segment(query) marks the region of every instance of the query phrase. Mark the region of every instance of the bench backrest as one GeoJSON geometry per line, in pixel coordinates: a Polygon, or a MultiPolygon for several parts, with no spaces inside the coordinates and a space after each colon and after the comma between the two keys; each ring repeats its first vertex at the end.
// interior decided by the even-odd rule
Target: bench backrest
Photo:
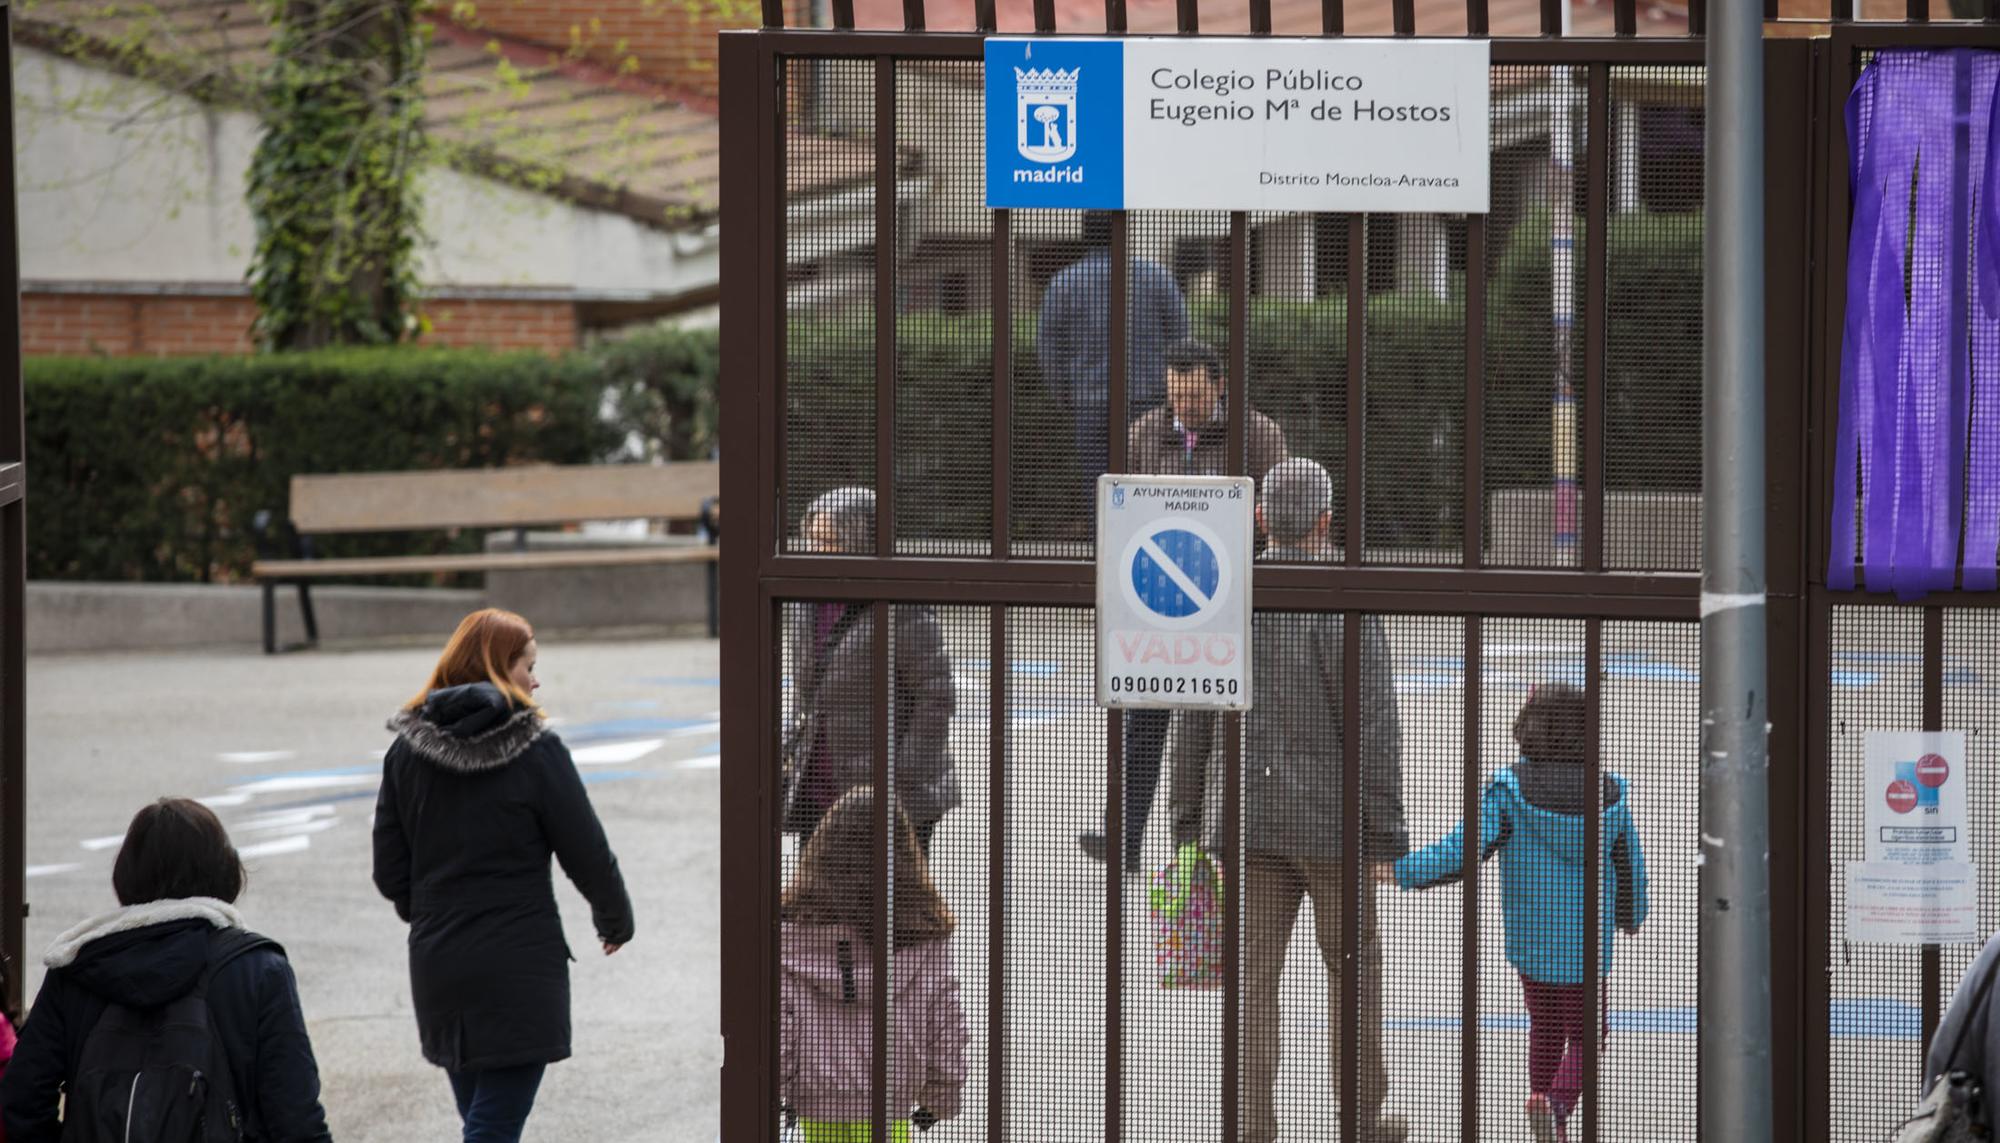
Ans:
{"type": "Polygon", "coordinates": [[[521,527],[609,519],[695,519],[704,501],[718,493],[718,465],[707,460],[660,465],[532,466],[485,469],[293,476],[289,517],[297,531],[306,534],[469,528],[521,527]]]}

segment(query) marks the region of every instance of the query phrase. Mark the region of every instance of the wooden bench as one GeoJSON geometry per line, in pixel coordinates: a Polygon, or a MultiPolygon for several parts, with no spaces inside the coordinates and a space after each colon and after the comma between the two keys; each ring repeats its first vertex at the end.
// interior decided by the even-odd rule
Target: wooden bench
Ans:
{"type": "Polygon", "coordinates": [[[294,476],[291,480],[289,522],[274,529],[270,511],[256,514],[258,557],[251,570],[263,589],[263,628],[266,653],[277,652],[275,590],[279,585],[297,585],[308,647],[317,643],[318,631],[310,596],[310,582],[328,578],[696,563],[707,564],[709,631],[717,633],[718,466],[712,461],[660,465],[540,466],[489,469],[294,476]],[[515,529],[518,551],[359,558],[314,558],[312,538],[317,535],[456,529],[515,529]],[[526,528],[619,518],[698,522],[704,543],[639,549],[526,551],[526,528]]]}

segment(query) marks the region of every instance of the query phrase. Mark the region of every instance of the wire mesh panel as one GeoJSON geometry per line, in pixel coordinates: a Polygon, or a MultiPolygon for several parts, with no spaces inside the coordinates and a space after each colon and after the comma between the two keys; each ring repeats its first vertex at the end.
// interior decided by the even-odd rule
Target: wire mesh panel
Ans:
{"type": "Polygon", "coordinates": [[[1883,1139],[1912,1102],[1919,1073],[1922,1027],[1919,949],[1849,944],[1846,931],[1846,864],[1864,859],[1864,826],[1866,809],[1865,738],[1870,730],[1913,730],[1922,728],[1922,611],[1913,607],[1833,607],[1827,772],[1830,917],[1830,1021],[1828,1134],[1831,1139],[1861,1141],[1883,1139]]]}
{"type": "Polygon", "coordinates": [[[1092,554],[1095,479],[1107,468],[1111,292],[1109,214],[1071,211],[1016,211],[1011,214],[1012,411],[1010,532],[1015,555],[1047,558],[1087,558],[1092,554]]]}
{"type": "Polygon", "coordinates": [[[1364,698],[1362,738],[1363,877],[1356,880],[1364,897],[1373,896],[1379,911],[1380,1043],[1388,1077],[1384,1115],[1402,1118],[1411,1140],[1457,1140],[1462,1137],[1460,1119],[1463,956],[1462,885],[1451,878],[1424,892],[1404,892],[1382,883],[1380,864],[1444,839],[1463,817],[1465,698],[1464,621],[1446,617],[1391,616],[1363,621],[1380,624],[1386,656],[1369,657],[1370,633],[1363,627],[1362,689],[1364,698]],[[1392,762],[1399,783],[1388,782],[1392,762]]]}
{"type": "MultiPolygon", "coordinates": [[[[780,1044],[777,1115],[814,1124],[868,1124],[875,1100],[875,1047],[880,1030],[877,980],[896,980],[899,945],[881,926],[884,880],[875,795],[879,685],[877,604],[794,600],[779,605],[783,658],[779,788],[781,792],[780,1044]],[[886,958],[889,975],[877,975],[886,958]]],[[[942,935],[933,925],[898,927],[896,917],[890,924],[898,935],[922,933],[934,942],[942,935]]],[[[900,841],[897,817],[891,814],[890,831],[900,841]]],[[[903,1119],[911,1109],[890,1109],[890,1117],[903,1119]]]]}
{"type": "MultiPolygon", "coordinates": [[[[1993,664],[2000,663],[2000,614],[1987,609],[1946,609],[1943,618],[1943,659],[1938,668],[1941,674],[1943,729],[1966,732],[1968,817],[1973,864],[1982,871],[1992,870],[2000,856],[2000,792],[1994,788],[2000,780],[2000,691],[1993,664]]],[[[1940,980],[1943,998],[1948,1002],[1977,952],[1978,945],[1948,946],[1942,950],[1940,980]]],[[[2000,930],[2000,880],[1983,871],[1979,879],[1979,932],[1986,935],[2000,930]]]]}
{"type": "MultiPolygon", "coordinates": [[[[1488,770],[1480,805],[1479,852],[1483,860],[1479,943],[1481,1015],[1479,1069],[1482,1140],[1530,1140],[1528,1100],[1541,1095],[1551,1121],[1574,1114],[1581,1092],[1583,895],[1581,882],[1584,790],[1583,696],[1586,688],[1585,625],[1578,620],[1487,619],[1483,638],[1481,756],[1488,770]],[[1532,697],[1555,700],[1533,719],[1521,717],[1532,697]]],[[[1424,875],[1442,875],[1453,854],[1448,846],[1424,875]]]]}
{"type": "Polygon", "coordinates": [[[1699,751],[1700,707],[1700,629],[1693,623],[1612,623],[1604,624],[1601,717],[1603,770],[1617,778],[1635,831],[1626,843],[1636,872],[1643,861],[1646,908],[1634,931],[1617,934],[1607,1001],[1609,1036],[1602,1059],[1603,1139],[1694,1140],[1697,1136],[1695,1076],[1697,1071],[1699,751]]]}
{"type": "MultiPolygon", "coordinates": [[[[1142,211],[1128,214],[1128,300],[1127,407],[1121,421],[1126,427],[1126,472],[1180,475],[1229,475],[1224,384],[1235,382],[1226,359],[1230,344],[1228,299],[1233,286],[1226,213],[1142,211]],[[1213,360],[1202,366],[1199,351],[1205,350],[1213,360]]],[[[1252,477],[1285,455],[1285,434],[1277,423],[1254,411],[1247,427],[1252,477]]]]}
{"type": "Polygon", "coordinates": [[[1105,715],[1096,705],[1093,613],[1083,609],[1009,608],[1006,619],[1008,639],[1006,861],[1006,1119],[1010,1139],[1095,1139],[1104,1136],[1106,889],[1104,868],[1079,851],[1078,834],[1097,829],[1106,792],[1105,715]]]}
{"type": "Polygon", "coordinates": [[[895,429],[896,551],[913,555],[979,556],[990,551],[992,492],[992,287],[991,216],[984,206],[984,120],[977,105],[961,96],[982,84],[983,65],[977,61],[897,61],[897,154],[924,174],[927,190],[902,212],[897,241],[897,380],[895,429]]]}
{"type": "Polygon", "coordinates": [[[1691,571],[1699,568],[1703,330],[1702,286],[1704,74],[1700,67],[1612,68],[1609,124],[1611,213],[1607,230],[1605,469],[1605,567],[1691,571]]]}
{"type": "Polygon", "coordinates": [[[1487,231],[1486,408],[1484,441],[1487,538],[1486,563],[1494,566],[1581,567],[1582,400],[1584,395],[1585,228],[1583,214],[1587,138],[1582,73],[1563,67],[1496,66],[1493,70],[1495,200],[1487,231]]]}
{"type": "Polygon", "coordinates": [[[1365,338],[1364,499],[1365,563],[1457,565],[1462,557],[1466,229],[1462,217],[1408,214],[1370,218],[1370,265],[1388,260],[1391,270],[1368,297],[1365,338]]]}
{"type": "Polygon", "coordinates": [[[796,528],[815,498],[833,489],[873,486],[876,472],[875,220],[871,196],[851,193],[873,187],[875,75],[872,59],[791,59],[782,62],[785,118],[785,229],[783,551],[811,551],[811,539],[796,528]]]}
{"type": "Polygon", "coordinates": [[[1289,213],[1256,213],[1249,217],[1249,306],[1246,333],[1248,407],[1273,421],[1283,433],[1288,454],[1316,461],[1333,480],[1333,542],[1344,545],[1344,492],[1347,468],[1347,300],[1350,226],[1348,216],[1289,213]]]}
{"type": "Polygon", "coordinates": [[[988,612],[985,607],[937,607],[899,603],[895,608],[896,734],[892,761],[899,786],[908,784],[925,809],[921,824],[929,879],[954,919],[948,964],[956,981],[964,1017],[962,1049],[948,1050],[954,1030],[948,1023],[932,1032],[940,1039],[940,1052],[923,1060],[939,1070],[926,1078],[932,1091],[957,1095],[951,1106],[926,1108],[945,1119],[925,1137],[941,1141],[987,1139],[989,982],[988,912],[992,894],[1001,888],[990,883],[989,791],[991,663],[988,612]]]}

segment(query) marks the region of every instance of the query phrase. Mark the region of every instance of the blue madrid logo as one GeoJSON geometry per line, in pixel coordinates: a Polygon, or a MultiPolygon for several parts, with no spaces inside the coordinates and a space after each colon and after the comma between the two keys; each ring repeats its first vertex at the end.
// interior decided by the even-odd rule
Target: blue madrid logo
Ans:
{"type": "Polygon", "coordinates": [[[1206,610],[1215,599],[1221,583],[1222,569],[1217,553],[1207,540],[1186,529],[1168,528],[1155,532],[1140,543],[1130,562],[1129,574],[1136,598],[1147,609],[1169,619],[1185,619],[1206,610]]]}

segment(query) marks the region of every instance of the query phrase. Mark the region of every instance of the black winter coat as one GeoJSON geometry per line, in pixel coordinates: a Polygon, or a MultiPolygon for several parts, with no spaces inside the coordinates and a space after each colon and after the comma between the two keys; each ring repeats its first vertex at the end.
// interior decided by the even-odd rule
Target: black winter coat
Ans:
{"type": "Polygon", "coordinates": [[[633,937],[632,909],[619,867],[567,749],[535,710],[517,710],[495,686],[483,683],[435,691],[420,709],[401,712],[389,725],[400,736],[387,754],[374,825],[374,883],[410,924],[409,955],[413,998],[424,1056],[439,1067],[470,1071],[558,1061],[571,1055],[568,962],[573,958],[563,935],[551,874],[552,853],[591,905],[596,932],[606,943],[623,944],[633,937]]]}
{"type": "MultiPolygon", "coordinates": [[[[235,922],[233,915],[199,899],[186,902],[164,901],[122,909],[76,930],[49,955],[51,964],[0,1086],[0,1110],[9,1143],[53,1143],[62,1137],[58,1107],[63,1088],[77,1072],[85,1040],[110,1002],[141,1009],[157,1008],[192,992],[207,963],[211,929],[235,922]],[[158,915],[177,918],[144,924],[158,915]]],[[[315,1143],[331,1139],[319,1099],[319,1078],[292,971],[282,951],[263,946],[225,963],[209,982],[207,999],[239,1100],[252,1113],[253,1138],[269,1143],[315,1143]]]]}

